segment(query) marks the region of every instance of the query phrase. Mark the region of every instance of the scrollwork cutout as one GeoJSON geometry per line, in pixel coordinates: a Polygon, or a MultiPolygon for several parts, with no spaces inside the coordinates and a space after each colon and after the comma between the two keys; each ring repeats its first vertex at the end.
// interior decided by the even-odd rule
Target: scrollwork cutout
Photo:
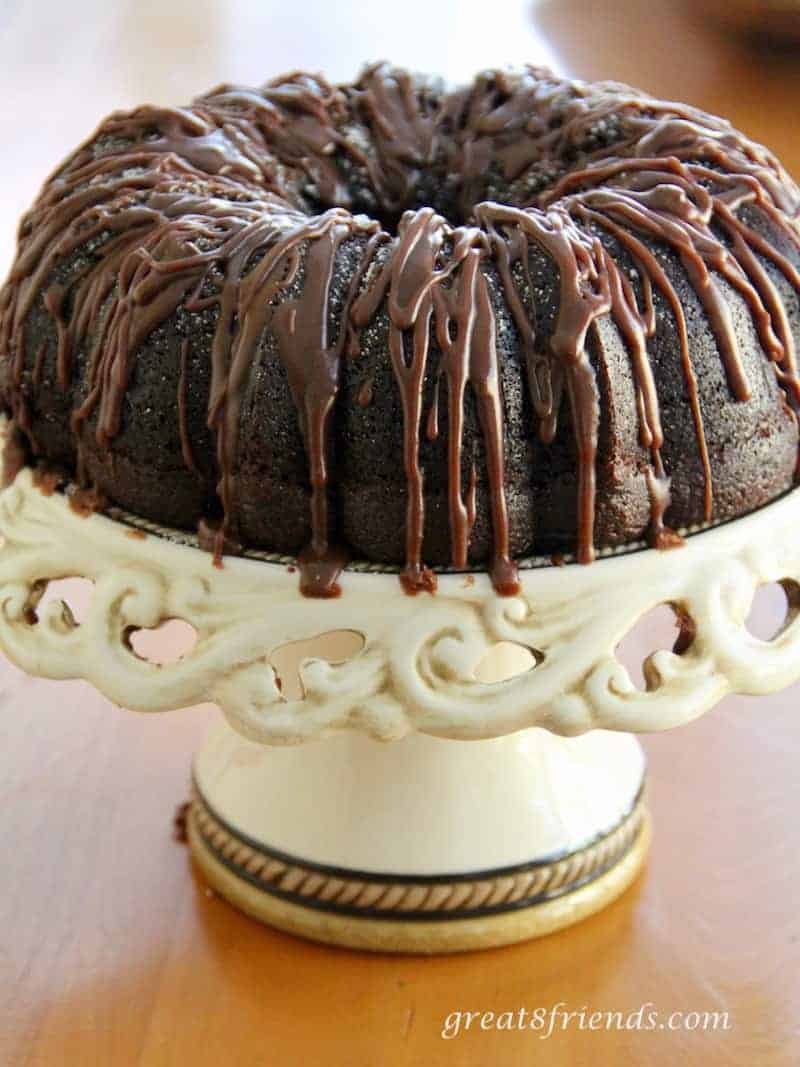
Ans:
{"type": "Polygon", "coordinates": [[[227,558],[218,570],[206,553],[151,532],[134,536],[124,524],[100,515],[79,517],[58,494],[44,496],[25,470],[0,496],[0,644],[10,658],[28,673],[55,678],[84,678],[119,705],[153,712],[209,700],[218,703],[234,727],[250,739],[271,744],[294,744],[350,727],[387,741],[416,730],[451,738],[486,738],[537,725],[567,736],[595,728],[635,731],[666,729],[694,719],[728,692],[763,693],[785,686],[800,676],[800,621],[796,608],[775,638],[765,643],[748,632],[744,623],[756,587],[767,582],[800,583],[800,552],[794,533],[800,513],[800,491],[750,516],[689,538],[685,547],[665,553],[647,550],[602,559],[594,565],[522,570],[522,595],[498,599],[485,575],[442,575],[437,595],[405,596],[394,574],[344,572],[342,597],[333,601],[307,600],[298,593],[296,576],[285,564],[227,558]],[[613,650],[644,613],[661,603],[676,605],[692,635],[680,652],[658,651],[648,660],[648,689],[637,690],[613,650]],[[365,636],[363,651],[341,664],[310,658],[300,665],[304,695],[288,701],[281,690],[268,657],[277,646],[333,629],[351,629],[365,636]],[[178,661],[158,666],[138,656],[128,640],[132,629],[152,629],[170,618],[183,619],[197,631],[194,647],[178,661]],[[536,666],[493,684],[475,680],[475,665],[499,642],[512,642],[534,651],[536,666]],[[95,583],[85,617],[78,625],[67,607],[54,601],[37,610],[45,584],[72,575],[95,583]]]}

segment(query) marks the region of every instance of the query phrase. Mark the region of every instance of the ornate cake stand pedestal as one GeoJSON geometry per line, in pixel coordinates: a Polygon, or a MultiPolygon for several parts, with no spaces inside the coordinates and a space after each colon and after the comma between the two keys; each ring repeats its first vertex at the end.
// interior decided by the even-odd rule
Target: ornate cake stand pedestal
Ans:
{"type": "Polygon", "coordinates": [[[119,705],[143,711],[165,710],[212,699],[225,713],[196,758],[189,830],[192,853],[209,883],[237,906],[265,922],[322,941],[378,950],[438,952],[505,944],[559,929],[604,907],[632,882],[648,851],[649,823],[643,798],[644,757],[632,733],[675,727],[700,715],[728,692],[766,693],[799,677],[800,490],[743,519],[689,536],[684,546],[665,553],[646,549],[600,558],[593,566],[523,566],[520,596],[498,599],[485,574],[441,574],[437,595],[405,596],[395,575],[356,565],[344,572],[338,600],[302,598],[292,562],[278,557],[226,558],[221,569],[186,536],[120,514],[81,516],[61,493],[42,493],[26,468],[0,496],[0,645],[14,662],[33,675],[86,679],[119,705]],[[654,652],[644,663],[646,690],[637,689],[615,654],[619,643],[643,615],[662,603],[671,606],[681,627],[676,648],[654,652]],[[781,582],[790,604],[784,626],[769,642],[757,639],[743,625],[757,587],[781,582]],[[193,627],[195,642],[178,661],[159,665],[143,657],[137,633],[180,618],[193,627]],[[80,622],[59,597],[44,596],[49,583],[72,576],[94,583],[80,622]]]}

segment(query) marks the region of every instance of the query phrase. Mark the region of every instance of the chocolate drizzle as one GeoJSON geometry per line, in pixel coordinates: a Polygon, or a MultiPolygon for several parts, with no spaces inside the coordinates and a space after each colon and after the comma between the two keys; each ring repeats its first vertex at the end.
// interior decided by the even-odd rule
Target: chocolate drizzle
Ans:
{"type": "MultiPolygon", "coordinates": [[[[201,526],[216,559],[240,541],[238,483],[242,413],[255,369],[270,343],[284,368],[307,455],[310,540],[299,557],[303,593],[334,596],[347,553],[337,530],[336,471],[331,447],[345,359],[358,361],[361,336],[383,317],[388,323],[388,361],[402,412],[406,496],[404,589],[434,592],[437,578],[426,564],[426,445],[446,447],[449,538],[452,566],[467,569],[479,494],[486,492],[492,532],[490,575],[499,595],[514,595],[519,589],[507,505],[505,402],[498,345],[499,315],[512,322],[521,348],[538,439],[552,445],[566,416],[573,432],[576,458],[576,557],[586,564],[594,558],[602,394],[593,353],[602,321],[611,320],[629,356],[650,507],[649,542],[659,548],[681,543],[667,524],[671,480],[664,461],[662,415],[651,356],[659,299],[672,317],[703,477],[703,515],[714,519],[714,483],[685,310],[669,263],[678,263],[712,332],[732,397],[745,402],[752,390],[727,294],[731,288],[748,308],[757,337],[792,410],[800,408],[796,342],[775,274],[800,293],[800,273],[789,255],[752,224],[752,212],[797,250],[799,192],[774,157],[715,117],[683,105],[656,101],[623,86],[560,81],[544,70],[482,73],[470,87],[446,93],[430,82],[378,64],[350,86],[330,86],[321,78],[296,73],[254,90],[224,85],[186,109],[143,108],[114,115],[58,169],[21,223],[18,255],[0,299],[0,349],[5,403],[34,455],[39,451],[30,413],[52,356],[58,390],[68,398],[76,455],[89,435],[113,456],[139,351],[150,335],[178,311],[213,316],[207,427],[214,435],[221,521],[201,526]],[[538,321],[536,264],[543,255],[556,271],[552,326],[538,321]],[[55,351],[29,350],[25,324],[40,309],[53,322],[55,351]],[[483,442],[482,462],[464,449],[466,398],[473,400],[483,442]],[[346,260],[347,284],[333,293],[346,260]]],[[[197,478],[204,458],[193,447],[188,409],[193,354],[191,334],[181,340],[176,406],[182,463],[197,478]]],[[[355,401],[367,408],[377,386],[371,374],[362,380],[355,401]]]]}

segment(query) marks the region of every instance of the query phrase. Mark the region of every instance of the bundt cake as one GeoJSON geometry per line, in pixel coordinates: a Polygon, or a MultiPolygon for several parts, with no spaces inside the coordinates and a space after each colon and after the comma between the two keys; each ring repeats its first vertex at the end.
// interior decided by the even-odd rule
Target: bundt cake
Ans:
{"type": "Polygon", "coordinates": [[[0,297],[0,396],[29,462],[88,488],[96,498],[160,524],[196,530],[218,557],[251,545],[300,558],[303,592],[331,596],[346,557],[397,566],[407,592],[435,589],[434,567],[487,569],[499,594],[516,592],[518,561],[535,556],[590,562],[598,546],[680,545],[679,528],[724,520],[761,506],[793,486],[798,454],[797,338],[800,331],[800,192],[774,157],[717,117],[616,84],[566,81],[543,69],[482,73],[468,86],[447,91],[435,80],[377,64],[351,84],[331,86],[319,76],[293,72],[257,90],[223,85],[182,110],[149,106],[111,116],[50,178],[20,225],[17,256],[0,297]]]}

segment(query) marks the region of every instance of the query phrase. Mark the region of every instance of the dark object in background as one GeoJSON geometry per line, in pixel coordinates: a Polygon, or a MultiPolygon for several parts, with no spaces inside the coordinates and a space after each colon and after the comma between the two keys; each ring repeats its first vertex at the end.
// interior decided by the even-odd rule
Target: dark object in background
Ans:
{"type": "Polygon", "coordinates": [[[737,32],[745,34],[759,42],[790,49],[800,47],[800,0],[703,0],[701,10],[723,25],[737,32]]]}

